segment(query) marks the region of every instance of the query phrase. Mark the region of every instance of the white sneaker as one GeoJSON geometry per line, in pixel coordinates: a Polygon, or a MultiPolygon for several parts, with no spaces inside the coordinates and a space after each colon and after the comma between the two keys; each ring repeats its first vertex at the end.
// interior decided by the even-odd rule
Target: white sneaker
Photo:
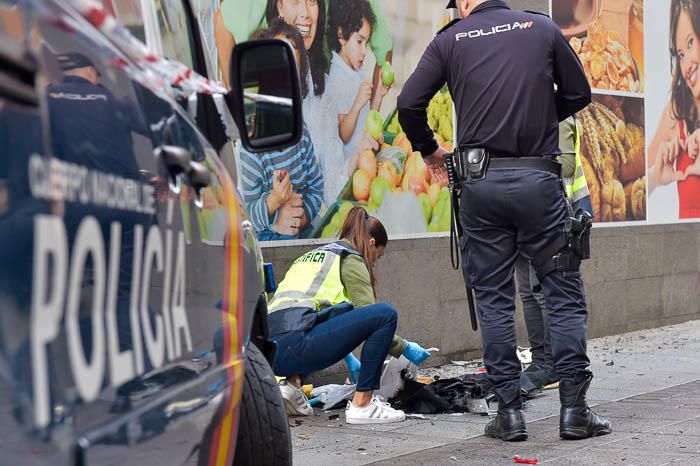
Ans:
{"type": "Polygon", "coordinates": [[[289,384],[287,380],[284,379],[279,382],[279,388],[284,401],[285,408],[289,416],[309,416],[313,415],[313,409],[309,403],[307,398],[302,389],[289,384]]]}
{"type": "Polygon", "coordinates": [[[405,421],[405,414],[403,411],[394,409],[387,403],[381,401],[375,395],[372,400],[366,407],[355,407],[350,400],[345,410],[347,424],[379,424],[405,421]]]}

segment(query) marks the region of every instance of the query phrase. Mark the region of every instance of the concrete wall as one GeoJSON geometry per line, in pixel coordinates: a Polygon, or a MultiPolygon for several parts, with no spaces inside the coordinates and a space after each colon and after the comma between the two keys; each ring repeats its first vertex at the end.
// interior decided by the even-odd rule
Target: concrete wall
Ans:
{"type": "MultiPolygon", "coordinates": [[[[593,338],[700,319],[700,224],[594,228],[592,235],[592,258],[582,266],[589,307],[589,337],[593,338]]],[[[460,271],[452,270],[449,257],[449,238],[391,240],[377,267],[379,300],[391,303],[399,310],[398,334],[427,346],[437,346],[442,350],[428,361],[432,365],[453,359],[481,357],[481,335],[470,328],[463,279],[460,271]]],[[[281,280],[291,261],[313,246],[264,248],[265,260],[273,262],[277,279],[281,280]]],[[[527,336],[519,309],[516,313],[519,342],[527,347],[527,336]]]]}

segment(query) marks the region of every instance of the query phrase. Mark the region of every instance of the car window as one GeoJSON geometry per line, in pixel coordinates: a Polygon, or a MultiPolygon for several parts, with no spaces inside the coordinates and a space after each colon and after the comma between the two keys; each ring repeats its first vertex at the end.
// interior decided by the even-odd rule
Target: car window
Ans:
{"type": "Polygon", "coordinates": [[[138,39],[145,43],[146,39],[145,29],[141,4],[138,0],[105,0],[104,5],[107,10],[112,12],[116,19],[132,33],[138,39]]]}
{"type": "Polygon", "coordinates": [[[154,0],[158,26],[162,43],[164,57],[176,60],[193,69],[193,36],[184,5],[181,0],[154,0]]]}
{"type": "MultiPolygon", "coordinates": [[[[193,36],[184,5],[181,0],[151,0],[152,9],[160,38],[163,56],[180,62],[193,69],[193,53],[193,36]]],[[[154,46],[148,39],[144,22],[144,12],[142,8],[142,2],[138,0],[102,0],[105,9],[109,12],[138,39],[147,44],[154,46]]]]}

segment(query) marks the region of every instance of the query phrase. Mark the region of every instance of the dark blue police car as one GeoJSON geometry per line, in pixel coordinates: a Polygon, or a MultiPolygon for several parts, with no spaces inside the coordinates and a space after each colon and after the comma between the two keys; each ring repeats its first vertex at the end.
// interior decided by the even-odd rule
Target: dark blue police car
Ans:
{"type": "MultiPolygon", "coordinates": [[[[269,363],[275,349],[267,339],[266,302],[262,255],[236,187],[232,147],[241,126],[240,142],[250,151],[272,150],[297,142],[301,133],[298,80],[290,48],[278,40],[239,44],[231,59],[232,90],[227,96],[194,93],[185,97],[155,90],[136,77],[144,65],[90,23],[72,5],[61,0],[0,0],[0,465],[30,465],[290,464],[291,446],[285,411],[269,363]],[[288,75],[286,88],[266,90],[260,84],[268,74],[288,75]],[[275,120],[275,125],[255,124],[275,120]]],[[[178,51],[188,66],[208,76],[201,37],[189,3],[168,2],[187,32],[178,51]]],[[[165,5],[154,1],[153,10],[165,5]]]]}

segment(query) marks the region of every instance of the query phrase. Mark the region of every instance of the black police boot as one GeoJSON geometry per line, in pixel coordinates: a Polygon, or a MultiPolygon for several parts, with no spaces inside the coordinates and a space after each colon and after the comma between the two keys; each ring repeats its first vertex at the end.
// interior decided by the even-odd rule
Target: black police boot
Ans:
{"type": "Polygon", "coordinates": [[[532,363],[520,376],[521,394],[524,396],[528,396],[532,395],[546,386],[554,383],[558,381],[558,377],[554,368],[548,365],[540,365],[532,363]]]}
{"type": "Polygon", "coordinates": [[[485,435],[488,437],[501,439],[505,441],[522,441],[527,439],[527,433],[525,419],[522,409],[522,402],[520,399],[510,404],[505,404],[499,396],[499,406],[496,418],[490,421],[485,428],[485,435]]]}
{"type": "Polygon", "coordinates": [[[591,411],[586,402],[586,393],[591,381],[592,375],[583,381],[577,383],[562,380],[559,387],[561,404],[560,419],[560,437],[569,440],[575,440],[610,434],[612,431],[609,421],[591,411]]]}

